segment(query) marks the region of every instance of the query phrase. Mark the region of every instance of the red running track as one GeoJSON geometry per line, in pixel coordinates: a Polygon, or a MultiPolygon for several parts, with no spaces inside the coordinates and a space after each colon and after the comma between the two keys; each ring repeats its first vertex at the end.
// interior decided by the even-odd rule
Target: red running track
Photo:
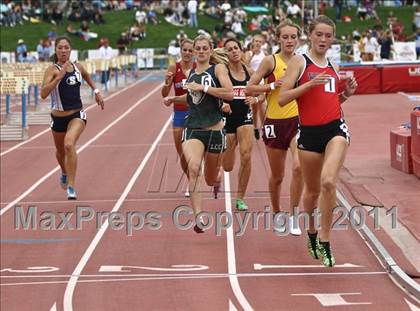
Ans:
{"type": "MultiPolygon", "coordinates": [[[[27,190],[56,167],[51,137],[48,133],[3,156],[1,160],[1,310],[325,310],[408,310],[417,303],[395,284],[366,244],[354,230],[334,231],[332,243],[337,261],[337,268],[325,269],[307,255],[305,237],[280,237],[263,228],[264,216],[260,217],[258,230],[251,229],[251,222],[242,236],[234,236],[239,229],[237,222],[229,229],[216,236],[213,228],[199,236],[191,230],[180,230],[174,226],[171,215],[178,206],[190,203],[183,195],[185,182],[177,161],[169,123],[170,110],[162,105],[159,90],[160,82],[152,79],[138,84],[106,102],[106,111],[90,109],[88,125],[79,142],[79,163],[76,189],[80,199],[76,202],[67,202],[64,191],[58,186],[58,171],[54,172],[31,191],[27,190]],[[155,231],[146,226],[128,236],[125,227],[119,230],[95,223],[98,218],[83,223],[81,230],[26,230],[14,228],[16,204],[25,208],[35,205],[37,217],[43,212],[75,212],[78,207],[88,207],[97,212],[146,213],[152,211],[160,214],[161,229],[155,231]],[[25,190],[28,194],[13,203],[25,190]]],[[[251,212],[262,212],[269,201],[266,185],[268,177],[268,167],[263,144],[260,140],[254,145],[252,174],[247,199],[251,212]]],[[[204,185],[204,209],[212,213],[227,211],[231,208],[230,189],[237,189],[237,167],[231,174],[225,174],[223,183],[225,191],[217,201],[211,198],[210,189],[204,185]]],[[[282,206],[287,206],[289,188],[283,187],[282,206]]],[[[71,225],[76,226],[75,217],[69,217],[71,225]]],[[[288,173],[285,182],[287,186],[290,177],[288,173]]]]}

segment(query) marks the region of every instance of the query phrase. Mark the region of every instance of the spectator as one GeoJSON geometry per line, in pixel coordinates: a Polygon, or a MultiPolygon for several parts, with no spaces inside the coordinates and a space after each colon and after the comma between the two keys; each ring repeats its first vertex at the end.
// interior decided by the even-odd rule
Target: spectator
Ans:
{"type": "Polygon", "coordinates": [[[379,40],[379,42],[381,46],[380,53],[381,59],[391,59],[392,40],[390,30],[385,31],[382,36],[379,40]]]}
{"type": "Polygon", "coordinates": [[[295,51],[296,54],[300,54],[301,55],[307,53],[309,46],[307,40],[307,36],[303,34],[299,37],[298,45],[295,51]]]}
{"type": "Polygon", "coordinates": [[[83,20],[80,27],[80,32],[81,36],[84,41],[88,41],[93,38],[97,38],[98,36],[98,34],[96,33],[90,32],[89,26],[87,21],[85,20],[83,20]]]}
{"type": "Polygon", "coordinates": [[[43,62],[49,61],[51,53],[50,41],[46,38],[41,40],[40,41],[37,47],[38,61],[43,62]]]}
{"type": "Polygon", "coordinates": [[[171,40],[168,47],[168,67],[176,63],[176,62],[180,56],[180,48],[176,41],[175,40],[171,40]]]}
{"type": "Polygon", "coordinates": [[[190,17],[189,22],[190,27],[198,27],[197,14],[197,8],[198,4],[196,0],[189,0],[187,5],[189,14],[190,17]]]}
{"type": "Polygon", "coordinates": [[[368,31],[366,35],[362,40],[362,49],[364,53],[362,56],[362,60],[367,61],[373,61],[377,50],[379,46],[379,44],[376,38],[372,36],[371,31],[368,31]]]}
{"type": "Polygon", "coordinates": [[[63,14],[61,10],[57,7],[55,7],[52,12],[51,21],[54,25],[61,25],[63,22],[63,14]]]}
{"type": "Polygon", "coordinates": [[[231,10],[231,5],[228,0],[224,0],[224,2],[220,7],[220,8],[223,12],[227,12],[227,11],[231,10]]]}
{"type": "Polygon", "coordinates": [[[367,8],[361,3],[359,3],[359,5],[356,11],[356,16],[361,20],[365,20],[367,16],[367,8]]]}
{"type": "Polygon", "coordinates": [[[149,8],[147,15],[147,19],[148,23],[150,21],[153,25],[157,25],[158,23],[158,21],[156,13],[154,10],[149,8]]]}
{"type": "Polygon", "coordinates": [[[341,21],[342,9],[343,1],[341,0],[334,0],[334,4],[336,11],[336,15],[335,19],[337,23],[338,22],[341,21]]]}
{"type": "MultiPolygon", "coordinates": [[[[112,49],[109,45],[109,41],[106,37],[100,40],[102,43],[99,49],[99,54],[101,59],[108,60],[112,59],[113,53],[112,49]]],[[[110,69],[109,69],[105,71],[102,71],[102,75],[101,82],[103,85],[103,89],[108,90],[109,90],[109,87],[110,69]]]]}
{"type": "Polygon", "coordinates": [[[286,15],[283,10],[281,6],[280,5],[275,9],[274,13],[273,20],[275,24],[278,24],[282,22],[287,18],[286,15]]]}
{"type": "Polygon", "coordinates": [[[137,10],[135,14],[135,18],[137,22],[137,23],[141,24],[139,23],[146,23],[147,21],[147,17],[146,12],[137,10]]]}
{"type": "Polygon", "coordinates": [[[16,58],[18,62],[26,62],[27,60],[27,47],[23,39],[19,39],[17,43],[16,52],[16,58]]]}
{"type": "Polygon", "coordinates": [[[234,21],[232,25],[232,28],[231,28],[234,33],[242,36],[246,36],[246,33],[243,31],[241,22],[237,21],[234,21]]]}
{"type": "Polygon", "coordinates": [[[417,30],[419,27],[420,29],[420,7],[417,7],[416,10],[415,14],[414,12],[413,23],[413,32],[417,30]]]}
{"type": "Polygon", "coordinates": [[[286,13],[288,18],[298,18],[298,16],[301,12],[301,10],[299,6],[295,3],[292,5],[288,6],[287,11],[286,13]]]}
{"type": "Polygon", "coordinates": [[[120,37],[117,41],[117,46],[120,55],[124,54],[127,50],[127,46],[128,46],[130,42],[126,32],[122,32],[120,37]]]}
{"type": "Polygon", "coordinates": [[[105,24],[105,22],[101,9],[97,8],[99,9],[96,9],[94,15],[93,20],[95,24],[105,24]]]}

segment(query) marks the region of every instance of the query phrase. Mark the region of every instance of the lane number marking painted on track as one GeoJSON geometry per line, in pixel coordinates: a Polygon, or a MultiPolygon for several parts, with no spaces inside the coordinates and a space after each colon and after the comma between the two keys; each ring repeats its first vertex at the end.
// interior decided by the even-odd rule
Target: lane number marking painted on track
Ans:
{"type": "Polygon", "coordinates": [[[312,296],[316,298],[322,306],[327,307],[334,306],[355,305],[364,305],[373,304],[370,302],[348,302],[341,296],[361,295],[361,293],[310,293],[306,294],[290,294],[293,296],[312,296]]]}
{"type": "Polygon", "coordinates": [[[56,267],[40,266],[31,266],[33,267],[28,267],[25,269],[19,269],[5,268],[0,270],[0,273],[8,272],[13,273],[44,273],[57,271],[60,269],[56,267]]]}
{"type": "Polygon", "coordinates": [[[171,271],[175,272],[184,271],[198,271],[205,270],[209,269],[209,267],[204,265],[185,265],[179,264],[181,265],[171,265],[171,267],[155,267],[135,266],[131,266],[109,265],[102,265],[99,270],[99,272],[131,272],[131,269],[138,269],[154,271],[171,271]]]}
{"type": "MultiPolygon", "coordinates": [[[[254,266],[254,270],[273,269],[277,269],[284,268],[288,269],[293,268],[322,268],[325,266],[321,265],[263,265],[255,262],[254,266]]],[[[353,263],[346,263],[342,264],[333,266],[336,268],[360,268],[364,267],[364,266],[352,264],[353,263]]]]}

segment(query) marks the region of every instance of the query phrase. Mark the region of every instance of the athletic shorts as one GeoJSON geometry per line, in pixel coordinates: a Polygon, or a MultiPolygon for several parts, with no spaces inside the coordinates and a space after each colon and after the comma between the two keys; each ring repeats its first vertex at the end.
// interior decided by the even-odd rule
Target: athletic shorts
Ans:
{"type": "Polygon", "coordinates": [[[226,149],[226,136],[224,130],[209,130],[201,129],[185,128],[183,132],[182,139],[183,142],[187,140],[193,139],[197,139],[203,143],[206,152],[215,153],[223,153],[226,149]]]}
{"type": "Polygon", "coordinates": [[[345,138],[349,145],[350,141],[350,134],[348,128],[343,119],[339,119],[331,122],[327,124],[318,126],[304,126],[300,125],[299,130],[297,136],[297,140],[298,148],[302,150],[310,151],[320,153],[324,153],[327,145],[330,140],[336,136],[341,136],[345,138]]]}
{"type": "Polygon", "coordinates": [[[87,116],[85,111],[81,110],[74,113],[70,115],[62,117],[55,116],[51,114],[51,120],[52,118],[51,124],[50,126],[53,131],[58,132],[66,132],[70,121],[76,118],[83,120],[86,125],[87,121],[87,116]]]}
{"type": "Polygon", "coordinates": [[[173,128],[184,128],[184,124],[186,119],[188,115],[188,111],[174,110],[172,122],[173,128]]]}
{"type": "Polygon", "coordinates": [[[292,140],[296,135],[298,128],[299,119],[296,115],[296,117],[285,119],[274,119],[266,118],[263,128],[263,140],[266,146],[272,148],[277,149],[288,150],[289,147],[292,140]]]}
{"type": "Polygon", "coordinates": [[[252,113],[250,110],[247,114],[239,116],[233,116],[231,115],[225,116],[225,127],[224,127],[227,134],[234,134],[237,132],[237,128],[244,125],[251,125],[253,124],[253,120],[252,113]]]}

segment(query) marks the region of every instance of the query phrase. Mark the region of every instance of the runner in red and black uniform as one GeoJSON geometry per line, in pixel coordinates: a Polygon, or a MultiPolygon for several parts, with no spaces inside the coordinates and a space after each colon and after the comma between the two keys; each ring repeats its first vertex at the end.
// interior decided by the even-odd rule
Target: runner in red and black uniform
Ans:
{"type": "MultiPolygon", "coordinates": [[[[162,96],[164,97],[168,96],[172,85],[174,86],[175,97],[184,95],[188,92],[184,87],[185,82],[193,65],[192,57],[193,55],[193,40],[186,39],[181,42],[181,60],[173,65],[169,66],[168,70],[165,76],[165,83],[161,91],[162,96]]],[[[184,157],[182,155],[182,132],[184,128],[184,123],[188,114],[188,106],[186,102],[184,103],[174,103],[173,106],[174,111],[173,116],[173,134],[175,146],[178,154],[181,160],[181,166],[184,173],[188,176],[187,169],[187,164],[184,157]]],[[[184,195],[189,196],[189,192],[188,189],[184,195]]]]}
{"type": "Polygon", "coordinates": [[[321,225],[319,236],[314,225],[314,218],[310,217],[310,224],[308,234],[308,247],[310,255],[316,259],[320,258],[323,264],[328,267],[334,266],[335,260],[330,247],[330,234],[333,214],[333,210],[336,206],[336,183],[340,169],[343,164],[349,143],[349,136],[348,129],[343,119],[341,104],[349,97],[354,94],[357,84],[356,80],[352,77],[347,78],[343,92],[339,92],[338,88],[339,80],[338,69],[326,58],[326,54],[335,37],[335,23],[326,16],[321,15],[312,22],[309,28],[309,36],[311,43],[311,48],[305,56],[296,55],[290,61],[281,88],[279,99],[279,104],[282,106],[297,98],[300,123],[297,138],[298,150],[305,187],[303,201],[304,209],[311,216],[318,205],[321,213],[321,225]]]}

